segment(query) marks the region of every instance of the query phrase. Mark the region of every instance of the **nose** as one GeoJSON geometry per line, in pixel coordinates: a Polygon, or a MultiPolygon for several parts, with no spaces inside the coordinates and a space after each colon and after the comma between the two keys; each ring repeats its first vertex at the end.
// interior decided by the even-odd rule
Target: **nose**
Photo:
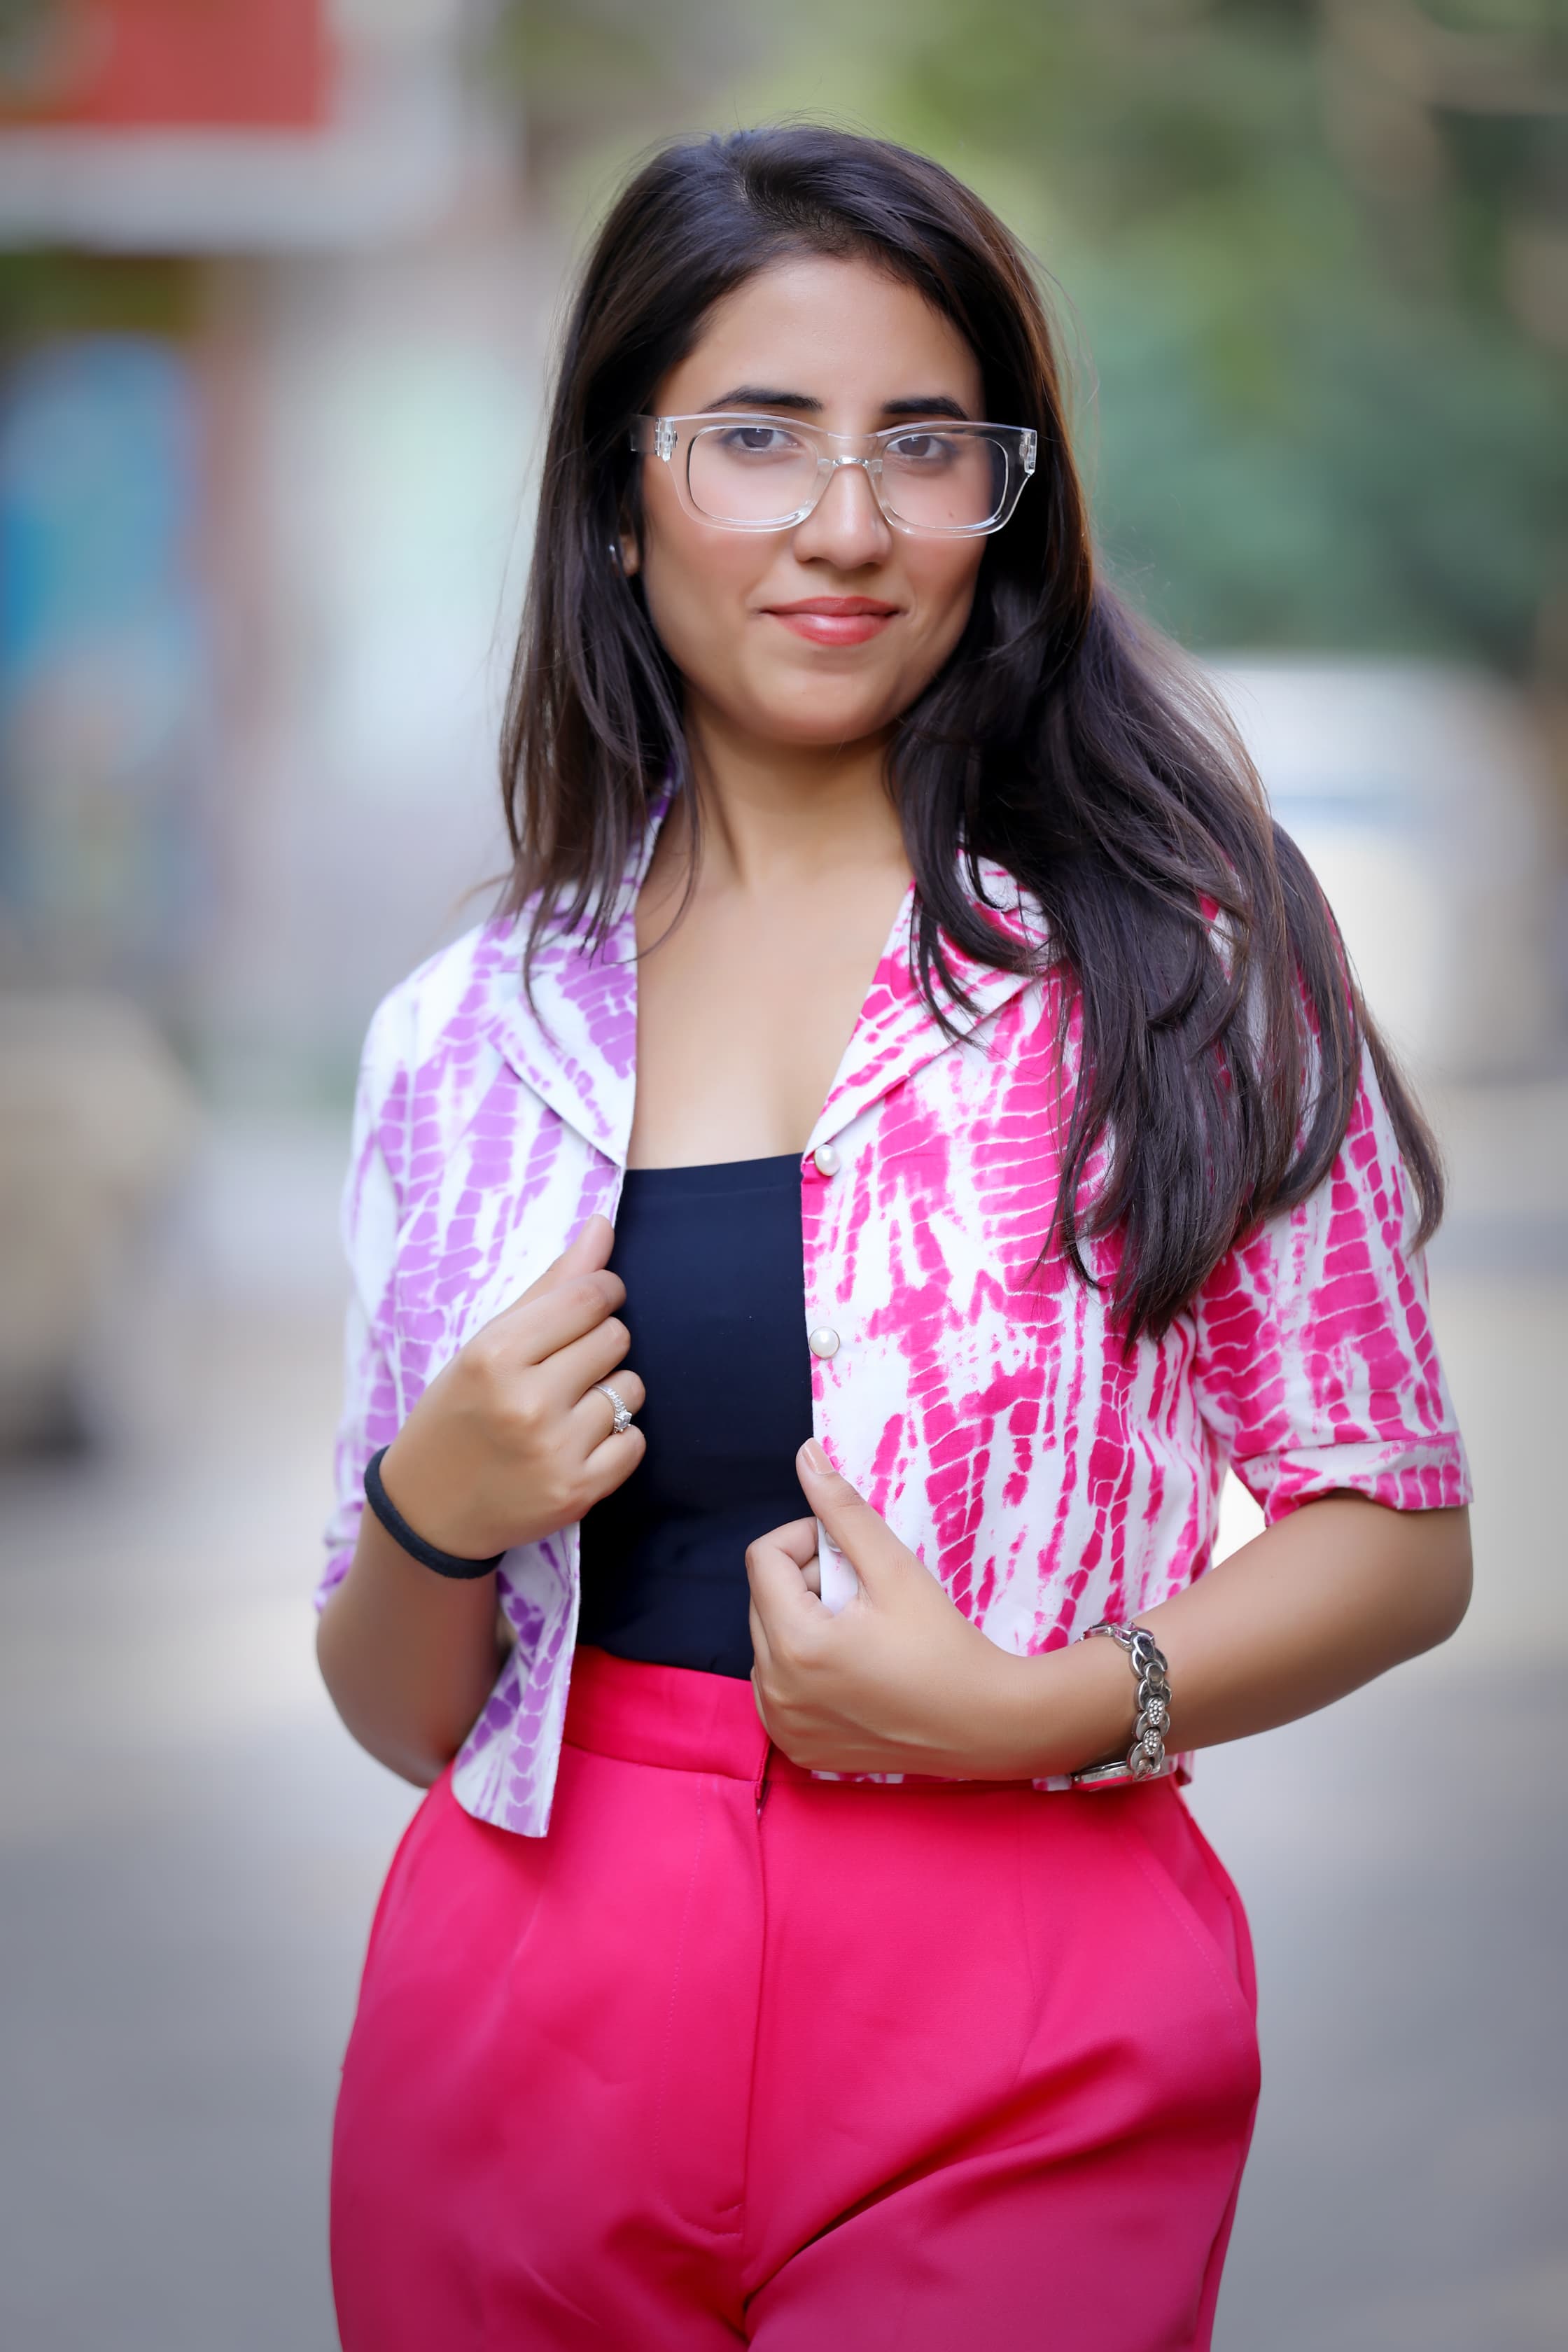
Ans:
{"type": "Polygon", "coordinates": [[[801,558],[819,557],[833,562],[837,569],[849,570],[885,559],[891,542],[890,530],[875,497],[864,459],[840,458],[815,509],[795,530],[795,551],[801,558]]]}

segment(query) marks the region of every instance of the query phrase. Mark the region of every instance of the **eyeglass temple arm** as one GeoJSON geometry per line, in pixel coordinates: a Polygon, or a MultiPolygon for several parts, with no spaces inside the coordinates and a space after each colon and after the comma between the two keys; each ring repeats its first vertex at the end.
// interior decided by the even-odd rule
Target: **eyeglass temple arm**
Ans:
{"type": "Polygon", "coordinates": [[[628,439],[629,447],[633,452],[654,455],[668,462],[673,457],[678,441],[676,426],[665,418],[639,417],[633,422],[628,439]]]}

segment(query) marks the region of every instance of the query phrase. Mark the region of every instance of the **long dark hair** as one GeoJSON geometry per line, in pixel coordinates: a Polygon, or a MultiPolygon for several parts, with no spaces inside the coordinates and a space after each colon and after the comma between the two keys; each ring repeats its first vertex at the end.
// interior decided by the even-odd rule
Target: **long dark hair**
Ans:
{"type": "Polygon", "coordinates": [[[1420,1243],[1441,1215],[1442,1179],[1431,1137],[1359,999],[1333,919],[1300,852],[1270,818],[1261,785],[1226,716],[1191,666],[1097,579],[1085,503],[1069,449],[1051,331],[1026,254],[997,217],[945,169],[896,145],[823,126],[792,124],[668,146],[639,170],[616,203],[589,255],[567,323],[552,404],[529,599],[512,672],[502,742],[503,796],[515,862],[505,910],[531,909],[525,971],[543,930],[558,924],[602,939],[630,855],[666,773],[688,782],[679,678],[608,549],[641,515],[629,424],[694,342],[712,305],[763,266],[800,251],[868,258],[902,278],[957,326],[983,365],[987,415],[1037,429],[1040,464],[1011,522],[987,542],[967,631],[942,669],[899,722],[888,768],[916,885],[915,975],[937,1018],[961,995],[947,943],[984,965],[1024,970],[1032,952],[988,915],[977,862],[994,859],[1038,899],[1082,1029],[1051,1238],[1089,1282],[1088,1244],[1114,1236],[1111,1309],[1127,1339],[1165,1330],[1240,1235],[1317,1187],[1342,1144],[1367,1045],[1421,1208],[1420,1243]]]}

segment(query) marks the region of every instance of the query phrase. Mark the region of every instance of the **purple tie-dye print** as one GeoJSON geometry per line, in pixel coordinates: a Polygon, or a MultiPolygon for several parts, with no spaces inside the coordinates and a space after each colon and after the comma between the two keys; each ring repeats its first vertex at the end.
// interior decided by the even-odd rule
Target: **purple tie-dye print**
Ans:
{"type": "MultiPolygon", "coordinates": [[[[1076,1040],[1070,1019],[1063,1057],[1060,982],[955,964],[971,1002],[947,1036],[921,1001],[910,971],[910,894],[801,1166],[806,1327],[837,1332],[837,1352],[812,1358],[816,1432],[838,1465],[990,1638],[1016,1653],[1055,1647],[1102,1616],[1149,1608],[1202,1575],[1211,1558],[1222,1475],[1229,1464],[1273,1521],[1309,1497],[1349,1488],[1401,1509],[1468,1501],[1468,1472],[1428,1323],[1424,1265],[1405,1246],[1414,1207],[1370,1064],[1337,1164],[1314,1196],[1236,1248],[1167,1334],[1124,1351],[1109,1330],[1103,1298],[1038,1246],[1048,1222],[1076,1040]],[[824,1176],[813,1154],[831,1139],[838,1165],[824,1176]]],[[[649,829],[601,950],[556,936],[537,961],[532,1010],[521,992],[518,926],[488,923],[438,953],[392,991],[372,1019],[362,1062],[342,1221],[353,1284],[323,1599],[346,1570],[357,1535],[364,1461],[392,1437],[433,1374],[558,1255],[593,1210],[615,1215],[631,1127],[637,1034],[633,907],[653,837],[649,829]]],[[[498,1584],[517,1646],[458,1760],[453,1788],[471,1814],[528,1835],[547,1829],[576,1627],[578,1532],[575,1525],[505,1555],[498,1584]]],[[[984,885],[1010,928],[1038,922],[994,870],[984,885]]],[[[826,1552],[824,1598],[841,1604],[853,1572],[826,1552]]]]}

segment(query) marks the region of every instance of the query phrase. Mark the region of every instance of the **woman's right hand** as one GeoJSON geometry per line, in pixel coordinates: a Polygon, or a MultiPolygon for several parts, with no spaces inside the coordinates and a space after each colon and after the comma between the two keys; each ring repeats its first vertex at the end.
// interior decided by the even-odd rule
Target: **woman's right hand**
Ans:
{"type": "Polygon", "coordinates": [[[614,1408],[595,1385],[610,1379],[630,1412],[640,1411],[646,1391],[637,1373],[620,1370],[630,1336],[616,1312],[625,1300],[625,1285],[607,1269],[614,1228],[595,1213],[568,1248],[527,1291],[479,1330],[423,1392],[382,1461],[383,1484],[399,1512],[425,1540],[465,1559],[482,1559],[553,1532],[574,1520],[623,1483],[642,1458],[646,1442],[639,1429],[613,1433],[614,1408]]]}

